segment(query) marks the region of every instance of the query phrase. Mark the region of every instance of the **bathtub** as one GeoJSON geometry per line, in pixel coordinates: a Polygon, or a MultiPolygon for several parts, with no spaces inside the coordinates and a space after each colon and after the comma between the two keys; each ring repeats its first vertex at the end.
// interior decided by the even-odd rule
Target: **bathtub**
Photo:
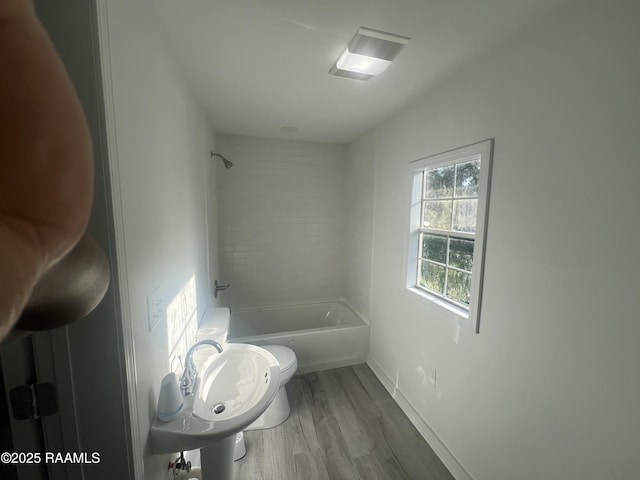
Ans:
{"type": "Polygon", "coordinates": [[[290,347],[296,354],[298,365],[298,374],[364,363],[369,351],[369,325],[345,303],[341,301],[324,302],[255,308],[232,308],[229,332],[229,341],[258,345],[275,344],[290,347]]]}

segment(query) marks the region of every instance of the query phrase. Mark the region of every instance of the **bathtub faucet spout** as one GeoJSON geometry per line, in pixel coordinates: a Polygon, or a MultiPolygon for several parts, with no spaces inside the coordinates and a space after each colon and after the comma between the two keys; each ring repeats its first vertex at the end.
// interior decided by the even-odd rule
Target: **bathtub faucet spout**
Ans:
{"type": "Polygon", "coordinates": [[[197,371],[193,359],[193,354],[198,347],[204,345],[209,345],[214,347],[221,354],[223,350],[222,347],[217,341],[206,339],[197,342],[189,348],[185,356],[185,364],[183,373],[180,380],[180,386],[183,396],[187,396],[193,393],[193,392],[197,377],[197,371]]]}
{"type": "Polygon", "coordinates": [[[214,285],[214,297],[217,298],[218,294],[218,292],[225,290],[230,287],[230,284],[222,285],[218,283],[218,280],[215,280],[214,285]]]}

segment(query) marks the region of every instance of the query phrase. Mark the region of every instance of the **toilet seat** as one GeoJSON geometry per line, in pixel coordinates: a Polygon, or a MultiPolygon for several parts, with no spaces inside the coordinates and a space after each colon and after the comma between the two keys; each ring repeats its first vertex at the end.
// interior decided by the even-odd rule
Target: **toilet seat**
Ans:
{"type": "Polygon", "coordinates": [[[261,345],[261,348],[265,349],[275,357],[279,364],[281,373],[286,374],[288,370],[297,368],[297,360],[295,354],[292,349],[284,346],[278,345],[261,345]]]}

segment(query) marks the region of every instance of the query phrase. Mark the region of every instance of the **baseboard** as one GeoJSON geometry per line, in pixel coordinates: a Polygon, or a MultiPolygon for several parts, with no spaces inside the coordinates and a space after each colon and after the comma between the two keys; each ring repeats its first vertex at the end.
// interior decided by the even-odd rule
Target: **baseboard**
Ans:
{"type": "Polygon", "coordinates": [[[411,404],[399,389],[395,383],[384,371],[371,354],[368,355],[367,363],[373,372],[403,411],[421,435],[448,469],[456,480],[474,480],[453,454],[418,412],[411,404]]]}

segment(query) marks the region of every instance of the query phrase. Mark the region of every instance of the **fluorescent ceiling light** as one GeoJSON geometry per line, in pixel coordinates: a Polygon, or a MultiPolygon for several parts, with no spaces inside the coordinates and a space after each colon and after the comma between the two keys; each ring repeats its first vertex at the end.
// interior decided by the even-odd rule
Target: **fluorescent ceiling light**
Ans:
{"type": "Polygon", "coordinates": [[[347,47],[336,63],[338,69],[370,75],[377,75],[385,71],[391,63],[391,61],[349,52],[347,47]]]}
{"type": "Polygon", "coordinates": [[[331,69],[329,73],[333,75],[362,80],[367,80],[385,71],[399,52],[408,42],[409,38],[364,27],[361,27],[331,69]]]}

